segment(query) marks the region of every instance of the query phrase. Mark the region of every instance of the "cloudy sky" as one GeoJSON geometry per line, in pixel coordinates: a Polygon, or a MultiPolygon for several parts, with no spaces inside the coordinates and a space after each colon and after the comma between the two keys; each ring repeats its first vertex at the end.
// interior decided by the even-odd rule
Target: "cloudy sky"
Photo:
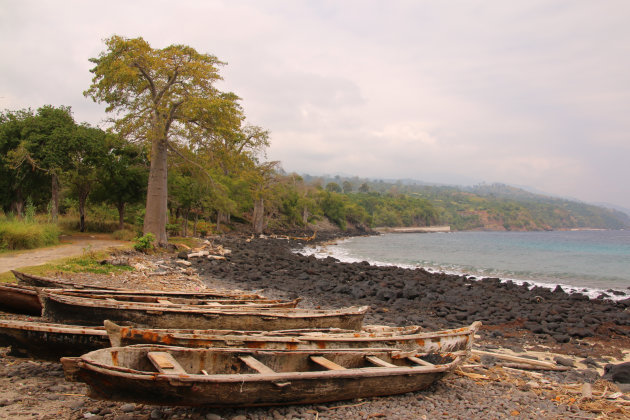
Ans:
{"type": "Polygon", "coordinates": [[[481,182],[501,182],[591,202],[605,202],[630,207],[630,4],[627,0],[403,1],[230,0],[168,1],[58,1],[2,0],[0,7],[0,109],[36,108],[45,104],[72,106],[76,121],[98,124],[105,118],[104,108],[81,95],[91,82],[89,59],[104,50],[103,39],[115,34],[131,38],[141,36],[157,49],[172,44],[185,44],[226,61],[221,88],[238,93],[251,123],[268,128],[272,134],[268,160],[280,160],[285,170],[313,174],[341,174],[383,178],[410,178],[428,182],[469,185],[481,182]]]}

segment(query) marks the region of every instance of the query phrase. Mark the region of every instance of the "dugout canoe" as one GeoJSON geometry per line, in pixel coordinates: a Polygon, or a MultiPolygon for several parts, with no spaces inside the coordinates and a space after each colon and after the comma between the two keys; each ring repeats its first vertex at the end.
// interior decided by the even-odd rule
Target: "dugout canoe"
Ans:
{"type": "Polygon", "coordinates": [[[263,332],[255,331],[155,329],[119,325],[106,319],[104,325],[113,347],[126,346],[138,344],[149,344],[168,345],[195,348],[236,347],[258,349],[292,350],[303,349],[376,348],[394,348],[405,351],[432,352],[451,352],[470,349],[474,340],[474,335],[482,323],[478,321],[466,327],[437,331],[426,331],[418,326],[399,327],[379,326],[365,326],[359,331],[355,331],[328,329],[295,331],[271,331],[263,332]]]}
{"type": "Polygon", "coordinates": [[[116,288],[103,286],[87,285],[70,281],[50,278],[21,272],[12,269],[11,271],[17,280],[19,284],[32,287],[55,288],[65,288],[80,289],[85,288],[105,290],[121,290],[116,288]]]}
{"type": "Polygon", "coordinates": [[[101,327],[93,327],[50,323],[34,321],[25,321],[0,319],[0,346],[10,346],[12,356],[26,357],[55,361],[59,361],[59,357],[70,356],[77,356],[98,349],[110,346],[106,331],[101,327]]]}
{"type": "Polygon", "coordinates": [[[178,292],[167,294],[156,291],[152,293],[149,291],[145,291],[138,293],[131,291],[112,293],[107,291],[103,291],[84,289],[43,289],[52,294],[100,300],[104,300],[112,302],[145,304],[175,307],[182,306],[227,308],[236,307],[259,308],[295,308],[302,298],[297,298],[292,300],[270,299],[264,298],[258,295],[230,296],[218,296],[213,293],[208,295],[196,292],[180,294],[178,292]]]}
{"type": "Polygon", "coordinates": [[[7,312],[39,316],[41,315],[42,307],[36,289],[32,287],[9,283],[0,283],[0,310],[7,312]]]}
{"type": "Polygon", "coordinates": [[[105,319],[117,322],[137,324],[154,328],[163,328],[255,330],[263,331],[308,328],[336,328],[357,330],[361,328],[363,318],[368,309],[368,306],[326,310],[282,308],[259,308],[235,307],[227,309],[186,305],[167,305],[112,301],[65,295],[44,288],[38,293],[42,306],[42,316],[51,322],[82,325],[95,325],[102,326],[105,319]]]}
{"type": "Polygon", "coordinates": [[[83,292],[97,294],[112,294],[123,295],[127,294],[142,295],[155,295],[171,297],[192,298],[208,299],[215,298],[261,299],[267,299],[259,294],[238,290],[228,291],[208,289],[204,289],[200,291],[187,291],[183,290],[169,291],[151,290],[147,289],[143,290],[119,288],[91,285],[79,283],[67,280],[63,280],[40,276],[11,270],[20,285],[42,288],[73,290],[77,292],[83,292]]]}
{"type": "Polygon", "coordinates": [[[67,380],[85,382],[89,387],[89,397],[148,404],[218,407],[324,403],[332,401],[406,393],[424,389],[455,369],[466,357],[466,351],[454,353],[431,353],[403,352],[391,349],[303,350],[293,351],[233,349],[194,349],[178,347],[141,345],[125,347],[113,347],[94,351],[79,357],[61,359],[67,380]]]}

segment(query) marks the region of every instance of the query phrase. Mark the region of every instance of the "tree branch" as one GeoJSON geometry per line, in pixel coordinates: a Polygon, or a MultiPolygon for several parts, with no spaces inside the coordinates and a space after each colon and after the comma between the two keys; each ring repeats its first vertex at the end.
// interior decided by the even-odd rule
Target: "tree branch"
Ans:
{"type": "Polygon", "coordinates": [[[216,186],[215,182],[212,176],[206,170],[203,166],[196,162],[186,157],[168,142],[167,141],[167,145],[168,149],[172,151],[185,161],[195,166],[201,170],[208,178],[213,186],[213,187],[216,186]]]}

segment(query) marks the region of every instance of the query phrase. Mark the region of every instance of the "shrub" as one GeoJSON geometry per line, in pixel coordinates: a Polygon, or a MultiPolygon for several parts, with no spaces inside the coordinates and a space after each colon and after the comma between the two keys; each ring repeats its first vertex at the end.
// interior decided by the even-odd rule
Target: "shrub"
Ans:
{"type": "Polygon", "coordinates": [[[154,240],[155,242],[155,237],[152,233],[148,233],[140,237],[135,238],[134,248],[138,251],[147,253],[148,252],[155,249],[154,240]]]}
{"type": "Polygon", "coordinates": [[[56,225],[47,223],[43,224],[6,220],[8,221],[0,221],[0,249],[7,249],[11,250],[24,249],[30,249],[57,244],[59,241],[60,230],[56,225]]]}

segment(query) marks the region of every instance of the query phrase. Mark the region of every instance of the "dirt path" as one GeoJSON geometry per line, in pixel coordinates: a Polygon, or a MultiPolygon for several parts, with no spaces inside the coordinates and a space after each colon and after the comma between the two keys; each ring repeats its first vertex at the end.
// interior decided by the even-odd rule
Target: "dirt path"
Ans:
{"type": "Polygon", "coordinates": [[[0,274],[10,270],[28,266],[41,265],[57,259],[66,258],[81,255],[88,246],[93,250],[99,250],[111,247],[122,246],[129,242],[113,240],[97,236],[67,236],[61,238],[62,245],[49,248],[30,250],[6,256],[0,256],[0,274]]]}

